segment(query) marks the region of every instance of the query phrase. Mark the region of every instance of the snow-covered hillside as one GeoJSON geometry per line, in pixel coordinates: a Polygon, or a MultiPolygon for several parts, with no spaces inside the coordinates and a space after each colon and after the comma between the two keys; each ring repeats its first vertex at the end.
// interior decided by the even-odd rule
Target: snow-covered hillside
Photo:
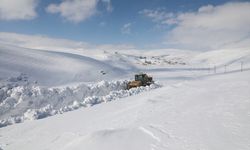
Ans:
{"type": "Polygon", "coordinates": [[[125,71],[115,67],[109,64],[96,60],[92,58],[74,54],[57,51],[53,51],[35,50],[5,45],[0,45],[0,79],[5,79],[9,77],[16,77],[23,73],[27,75],[31,81],[36,81],[40,85],[52,86],[66,84],[74,82],[88,82],[99,81],[118,77],[126,73],[125,71]],[[101,73],[104,72],[105,74],[101,73]]]}
{"type": "Polygon", "coordinates": [[[1,126],[10,125],[0,128],[0,149],[7,150],[14,150],[18,149],[25,150],[41,149],[52,150],[57,149],[70,150],[75,149],[102,150],[139,150],[164,150],[168,149],[179,150],[209,149],[218,150],[224,149],[231,150],[250,150],[250,143],[250,62],[250,49],[220,50],[204,52],[195,52],[175,50],[153,50],[143,51],[139,50],[107,51],[100,50],[79,52],[61,51],[54,50],[50,51],[29,49],[0,44],[0,114],[1,126]],[[148,87],[142,87],[129,90],[125,90],[127,80],[132,79],[134,73],[145,72],[151,75],[157,83],[148,87]],[[19,122],[24,122],[19,124],[9,125],[19,122]]]}

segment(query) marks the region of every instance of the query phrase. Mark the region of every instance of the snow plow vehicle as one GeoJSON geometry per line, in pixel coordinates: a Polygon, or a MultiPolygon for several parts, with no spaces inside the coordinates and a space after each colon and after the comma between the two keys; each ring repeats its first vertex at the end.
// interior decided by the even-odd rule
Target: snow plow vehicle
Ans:
{"type": "Polygon", "coordinates": [[[133,81],[129,81],[127,85],[127,89],[129,89],[141,86],[148,86],[154,83],[153,78],[144,73],[139,73],[141,74],[136,74],[135,76],[135,80],[133,81]]]}

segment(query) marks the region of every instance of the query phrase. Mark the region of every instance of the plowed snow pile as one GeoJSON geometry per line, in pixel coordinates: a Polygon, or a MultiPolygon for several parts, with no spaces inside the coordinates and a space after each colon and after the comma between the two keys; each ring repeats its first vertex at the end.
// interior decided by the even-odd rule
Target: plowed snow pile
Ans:
{"type": "MultiPolygon", "coordinates": [[[[126,90],[127,81],[102,81],[98,83],[86,85],[87,84],[81,84],[75,87],[51,88],[42,87],[35,85],[29,85],[29,83],[21,83],[24,85],[18,85],[18,83],[12,84],[11,85],[9,81],[8,84],[0,86],[0,127],[8,125],[15,123],[23,122],[25,120],[32,120],[39,119],[77,109],[81,107],[86,107],[94,105],[99,103],[111,101],[116,99],[133,95],[159,87],[156,83],[150,86],[134,88],[129,90],[126,90]]],[[[15,80],[25,78],[20,76],[15,80]]]]}

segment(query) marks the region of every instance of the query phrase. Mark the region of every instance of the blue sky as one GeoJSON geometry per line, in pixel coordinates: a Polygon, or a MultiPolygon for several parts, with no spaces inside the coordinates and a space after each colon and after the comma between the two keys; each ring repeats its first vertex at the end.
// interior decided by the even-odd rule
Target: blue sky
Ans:
{"type": "MultiPolygon", "coordinates": [[[[58,6],[65,1],[82,1],[80,0],[51,0],[47,1],[43,0],[32,0],[36,2],[33,7],[35,12],[35,16],[26,18],[22,16],[21,19],[17,16],[13,17],[3,16],[9,13],[3,14],[1,19],[1,8],[5,9],[4,3],[10,3],[7,5],[19,5],[14,3],[14,1],[8,2],[11,0],[0,0],[0,32],[15,33],[29,35],[38,35],[47,36],[51,38],[58,38],[67,39],[75,41],[82,41],[88,43],[97,45],[108,44],[115,44],[113,45],[125,44],[132,45],[137,48],[159,48],[176,46],[176,44],[165,42],[167,37],[172,34],[173,30],[181,23],[163,23],[164,21],[175,20],[181,14],[189,13],[190,12],[195,14],[202,7],[210,6],[214,7],[221,6],[231,2],[236,3],[243,3],[247,1],[210,0],[84,0],[87,1],[96,1],[96,5],[89,9],[93,13],[82,18],[74,20],[70,20],[69,17],[62,16],[60,13],[68,10],[61,10],[60,12],[56,8],[48,10],[49,5],[53,5],[58,6]],[[166,17],[170,13],[171,17],[166,17]],[[152,16],[153,13],[156,16],[152,16]],[[162,15],[157,17],[157,15],[162,15]]],[[[73,14],[80,13],[87,13],[89,12],[79,10],[73,14]]],[[[19,0],[23,2],[28,0],[19,0]]],[[[6,8],[8,13],[9,10],[6,8]]]]}

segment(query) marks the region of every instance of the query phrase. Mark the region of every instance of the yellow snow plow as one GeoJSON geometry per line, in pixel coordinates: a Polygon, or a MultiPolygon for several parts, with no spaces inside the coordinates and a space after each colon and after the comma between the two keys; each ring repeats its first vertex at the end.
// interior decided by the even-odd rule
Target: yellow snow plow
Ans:
{"type": "Polygon", "coordinates": [[[127,85],[127,89],[129,89],[141,86],[148,86],[152,84],[153,82],[154,84],[153,78],[144,73],[139,73],[141,74],[136,74],[135,76],[135,80],[133,81],[129,81],[127,85]]]}

